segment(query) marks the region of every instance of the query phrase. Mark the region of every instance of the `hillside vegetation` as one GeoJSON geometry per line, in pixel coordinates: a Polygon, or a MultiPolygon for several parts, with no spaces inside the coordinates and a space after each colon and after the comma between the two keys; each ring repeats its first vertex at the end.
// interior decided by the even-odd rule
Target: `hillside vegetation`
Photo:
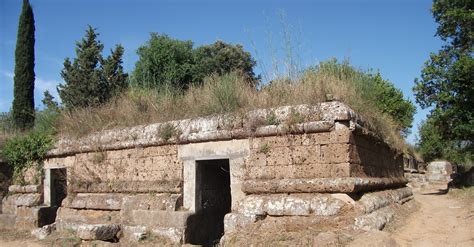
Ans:
{"type": "Polygon", "coordinates": [[[410,127],[415,109],[411,102],[404,100],[400,91],[394,88],[392,84],[382,79],[379,74],[373,74],[355,69],[346,62],[342,63],[332,60],[306,70],[295,80],[284,79],[274,80],[267,84],[255,87],[250,84],[247,77],[238,72],[232,72],[221,76],[213,75],[205,78],[201,85],[192,86],[187,90],[181,90],[171,86],[160,87],[160,90],[147,90],[133,87],[100,107],[90,108],[78,108],[63,112],[57,127],[60,134],[68,136],[80,136],[96,131],[118,127],[130,126],[172,120],[225,113],[242,112],[259,108],[268,108],[286,105],[307,104],[313,104],[325,101],[330,97],[348,104],[357,112],[361,114],[371,129],[375,130],[380,137],[397,149],[402,150],[406,148],[402,135],[410,127]],[[389,98],[383,95],[388,93],[397,94],[400,102],[386,102],[389,98]],[[387,104],[399,104],[398,109],[392,105],[387,108],[387,104]],[[398,114],[403,117],[397,119],[393,118],[398,114]]]}

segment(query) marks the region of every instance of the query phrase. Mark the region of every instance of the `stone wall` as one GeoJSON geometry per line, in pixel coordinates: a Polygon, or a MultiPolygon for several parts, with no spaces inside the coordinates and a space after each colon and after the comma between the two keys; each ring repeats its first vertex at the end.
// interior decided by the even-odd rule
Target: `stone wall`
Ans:
{"type": "Polygon", "coordinates": [[[183,243],[195,238],[200,231],[198,217],[201,211],[199,188],[201,182],[197,176],[197,163],[204,160],[228,159],[231,200],[231,212],[225,216],[226,235],[241,227],[252,225],[264,216],[287,217],[333,217],[350,211],[368,213],[353,206],[352,196],[393,187],[395,192],[386,194],[383,206],[402,201],[410,194],[395,189],[404,187],[406,180],[403,175],[403,158],[365,127],[362,119],[348,107],[339,102],[327,102],[316,105],[304,105],[252,111],[244,115],[227,115],[167,122],[95,133],[80,139],[61,139],[45,161],[44,204],[51,207],[51,169],[67,169],[67,195],[57,213],[56,222],[58,231],[71,230],[83,240],[109,240],[118,238],[122,241],[137,241],[151,236],[174,243],[183,243]],[[173,134],[165,136],[162,131],[171,129],[173,134]]]}
{"type": "Polygon", "coordinates": [[[349,129],[345,125],[341,125],[332,131],[299,135],[276,136],[256,138],[251,138],[251,151],[245,167],[245,180],[243,189],[244,193],[265,193],[338,192],[348,193],[390,187],[397,187],[406,183],[403,173],[401,155],[396,155],[386,144],[374,142],[373,138],[365,136],[349,129]]]}

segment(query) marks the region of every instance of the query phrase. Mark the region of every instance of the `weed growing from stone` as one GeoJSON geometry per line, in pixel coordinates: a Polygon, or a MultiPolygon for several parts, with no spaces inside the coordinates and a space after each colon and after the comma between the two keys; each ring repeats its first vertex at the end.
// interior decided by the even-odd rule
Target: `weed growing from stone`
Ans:
{"type": "Polygon", "coordinates": [[[264,154],[268,154],[270,150],[271,146],[269,145],[271,144],[265,143],[261,145],[259,149],[259,152],[264,154]]]}
{"type": "Polygon", "coordinates": [[[178,134],[177,133],[176,127],[171,124],[166,124],[162,126],[161,125],[160,134],[160,138],[166,141],[167,141],[173,137],[174,137],[178,134]]]}

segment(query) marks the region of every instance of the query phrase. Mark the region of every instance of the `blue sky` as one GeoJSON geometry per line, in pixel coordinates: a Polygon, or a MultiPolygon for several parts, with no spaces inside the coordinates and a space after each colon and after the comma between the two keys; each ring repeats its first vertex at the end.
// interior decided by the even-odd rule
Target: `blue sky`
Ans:
{"type": "MultiPolygon", "coordinates": [[[[192,40],[196,46],[211,43],[219,39],[232,43],[240,43],[257,58],[256,74],[271,75],[273,71],[272,61],[285,61],[285,30],[289,30],[293,58],[301,68],[335,57],[340,60],[348,57],[352,64],[363,69],[373,68],[379,70],[384,78],[389,79],[409,98],[414,102],[414,97],[411,88],[430,52],[438,51],[442,44],[439,38],[434,37],[437,25],[431,15],[430,9],[432,2],[428,0],[341,0],[307,1],[300,0],[272,1],[236,1],[230,0],[216,1],[88,0],[31,0],[36,22],[35,66],[36,78],[35,100],[37,108],[41,108],[42,91],[48,89],[56,96],[55,86],[63,81],[60,75],[64,58],[74,56],[75,42],[81,39],[88,24],[98,29],[100,39],[105,46],[105,56],[118,42],[125,47],[124,66],[127,72],[132,71],[137,60],[136,49],[147,41],[150,32],[165,33],[174,38],[192,40]]],[[[21,0],[0,0],[0,111],[8,111],[11,107],[13,91],[14,52],[19,13],[21,9],[21,0]]],[[[413,144],[419,122],[426,117],[427,111],[418,108],[414,123],[413,134],[407,139],[413,144]]]]}

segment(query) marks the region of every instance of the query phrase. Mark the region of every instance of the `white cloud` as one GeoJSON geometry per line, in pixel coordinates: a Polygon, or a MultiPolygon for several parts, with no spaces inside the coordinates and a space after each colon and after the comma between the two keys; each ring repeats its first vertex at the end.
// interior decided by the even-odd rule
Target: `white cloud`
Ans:
{"type": "Polygon", "coordinates": [[[1,72],[2,75],[8,78],[13,79],[14,75],[15,74],[9,71],[3,70],[1,72]]]}
{"type": "Polygon", "coordinates": [[[40,77],[36,77],[35,82],[35,90],[39,96],[41,97],[37,99],[43,99],[43,92],[47,90],[48,90],[55,99],[56,101],[60,99],[59,98],[56,88],[61,82],[61,81],[54,80],[50,80],[44,79],[40,77]]]}

